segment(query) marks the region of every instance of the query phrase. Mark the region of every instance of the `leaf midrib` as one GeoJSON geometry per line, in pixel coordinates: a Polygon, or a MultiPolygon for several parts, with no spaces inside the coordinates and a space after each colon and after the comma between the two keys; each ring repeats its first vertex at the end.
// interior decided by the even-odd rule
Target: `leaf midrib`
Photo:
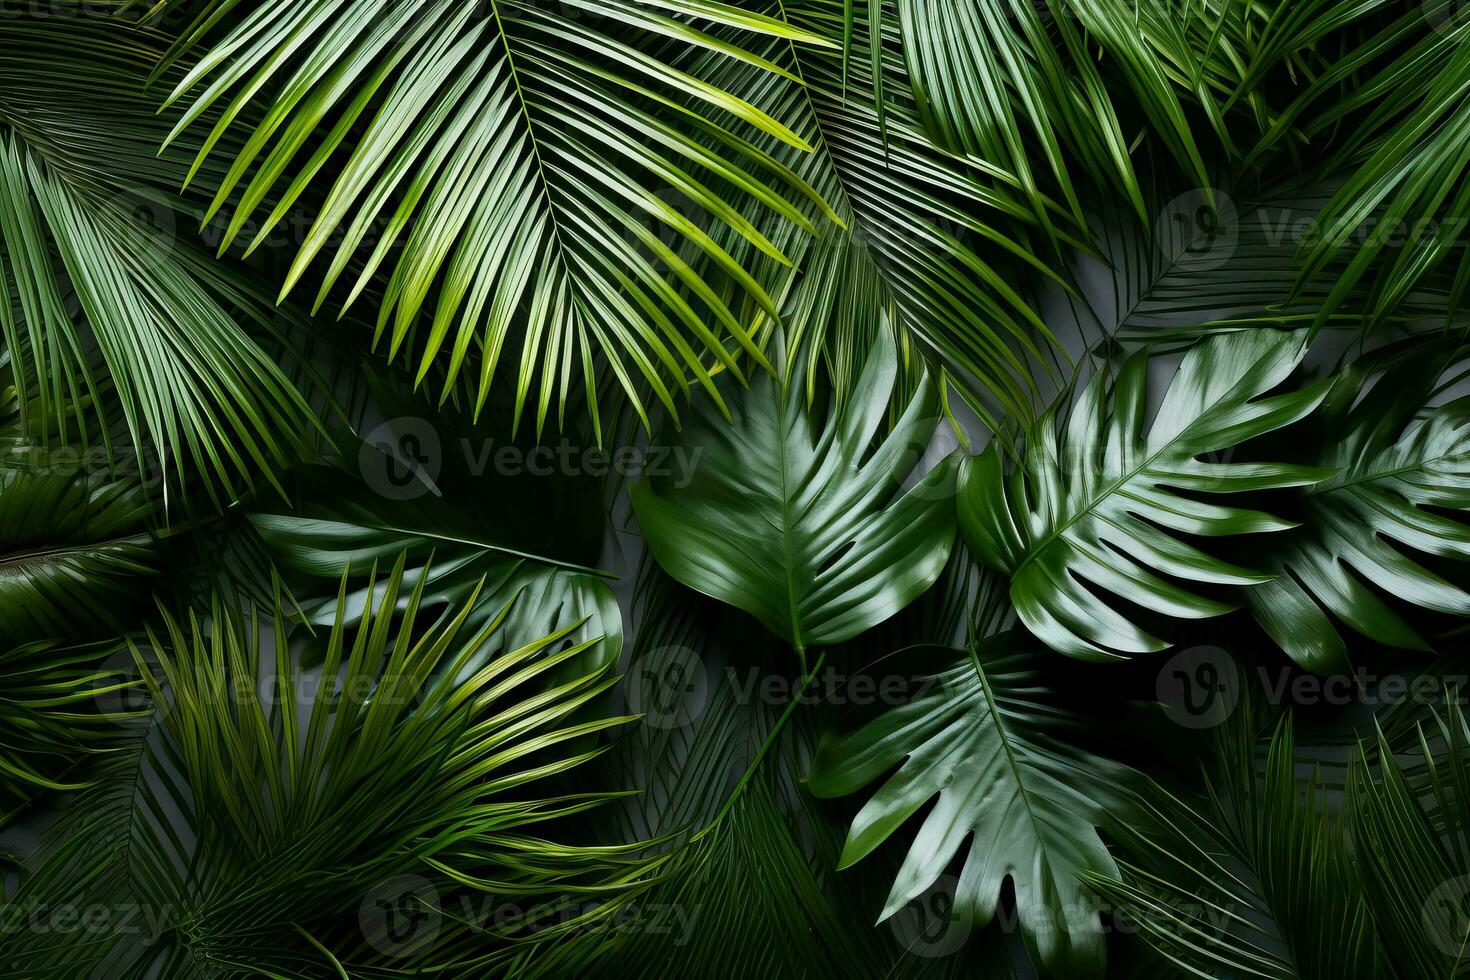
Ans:
{"type": "Polygon", "coordinates": [[[972,644],[968,650],[975,673],[981,684],[991,719],[1006,755],[1007,762],[1026,810],[1027,816],[1033,827],[1033,832],[1039,846],[1045,848],[1042,843],[1041,824],[1033,810],[1021,771],[1012,749],[993,694],[975,648],[972,644]]]}
{"type": "MultiPolygon", "coordinates": [[[[1043,551],[1049,547],[1076,523],[1093,513],[1102,502],[1145,471],[1161,456],[1175,445],[1190,428],[1220,405],[1225,399],[1235,393],[1244,379],[1242,378],[1223,392],[1221,396],[1204,408],[1169,441],[1144,458],[1141,463],[1104,487],[1088,501],[1087,505],[1049,533],[1030,549],[1024,559],[1011,573],[1012,578],[1018,577],[1043,551]]],[[[1115,393],[1110,383],[1108,400],[1110,407],[1115,393]]],[[[1150,434],[1157,421],[1156,417],[1150,427],[1150,434]]],[[[1173,383],[1177,383],[1180,376],[1176,374],[1173,383]]],[[[1062,463],[1058,460],[1059,470],[1062,463]]]]}
{"type": "Polygon", "coordinates": [[[1448,459],[1461,456],[1470,456],[1470,452],[1458,451],[1444,453],[1417,461],[1413,464],[1377,472],[1328,485],[1325,482],[1306,489],[1305,496],[1325,496],[1340,490],[1393,478],[1402,474],[1422,470],[1432,464],[1448,459]]]}
{"type": "Polygon", "coordinates": [[[782,526],[781,533],[789,617],[791,625],[793,647],[804,662],[805,650],[798,614],[794,573],[795,557],[793,552],[791,502],[787,477],[788,463],[787,431],[786,426],[789,403],[789,393],[785,377],[776,380],[780,391],[778,402],[780,413],[778,466],[780,471],[782,507],[782,526]]]}

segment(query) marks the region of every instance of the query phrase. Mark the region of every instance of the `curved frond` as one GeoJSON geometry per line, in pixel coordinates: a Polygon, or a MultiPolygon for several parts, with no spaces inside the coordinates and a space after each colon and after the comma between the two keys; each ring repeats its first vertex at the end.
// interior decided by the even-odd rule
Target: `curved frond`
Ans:
{"type": "Polygon", "coordinates": [[[147,599],[150,579],[161,571],[155,534],[150,526],[154,507],[136,483],[113,481],[75,465],[59,468],[43,465],[35,471],[0,466],[0,645],[66,638],[96,639],[104,630],[122,632],[122,619],[147,599]]]}
{"type": "Polygon", "coordinates": [[[762,133],[804,151],[811,147],[786,125],[732,92],[707,83],[672,64],[686,49],[702,49],[779,74],[785,70],[696,26],[699,22],[810,43],[821,40],[774,20],[711,0],[578,0],[565,4],[530,0],[377,0],[321,4],[293,0],[236,10],[233,2],[206,7],[174,53],[204,50],[166,102],[185,107],[172,135],[209,124],[205,112],[223,104],[194,164],[201,167],[231,126],[253,127],[217,188],[208,215],[228,213],[222,248],[255,221],[255,248],[315,183],[328,189],[287,276],[283,296],[316,264],[324,265],[316,307],[341,284],[346,308],[360,297],[380,271],[385,277],[376,330],[393,358],[407,343],[420,382],[441,356],[447,363],[445,394],[461,369],[476,374],[479,406],[503,357],[512,363],[517,410],[534,403],[539,431],[554,400],[563,412],[569,388],[594,384],[593,356],[599,354],[644,415],[635,379],[645,381],[668,412],[677,413],[671,391],[695,381],[713,393],[712,364],[741,374],[725,342],[765,364],[749,330],[721,296],[730,281],[774,318],[779,312],[760,284],[669,200],[689,201],[779,261],[788,261],[746,216],[767,208],[813,233],[815,227],[796,205],[811,189],[739,133],[762,133]],[[669,233],[707,255],[720,278],[696,271],[663,241],[669,233]],[[204,41],[226,10],[236,23],[204,49],[204,41]],[[271,91],[258,124],[241,114],[271,91]],[[732,150],[748,159],[736,168],[724,159],[732,150]]]}
{"type": "Polygon", "coordinates": [[[278,604],[265,631],[214,604],[208,620],[171,618],[135,652],[157,711],[154,733],[140,747],[135,791],[115,811],[113,825],[83,822],[96,858],[63,875],[69,843],[63,841],[51,890],[89,890],[93,877],[114,890],[99,900],[136,907],[152,930],[112,931],[113,948],[48,949],[49,935],[23,937],[7,951],[10,966],[30,976],[76,976],[103,953],[109,974],[146,973],[151,963],[172,977],[222,969],[293,976],[390,974],[410,956],[468,976],[516,953],[506,941],[516,925],[499,918],[463,922],[453,895],[553,896],[564,888],[608,893],[606,912],[617,909],[619,880],[637,868],[614,849],[583,849],[541,838],[540,827],[605,801],[603,794],[547,795],[552,778],[599,755],[596,735],[630,720],[616,716],[577,720],[573,713],[613,684],[606,666],[553,680],[553,671],[598,641],[551,653],[562,632],[495,655],[469,674],[461,673],[505,615],[470,631],[464,623],[474,597],[426,631],[416,628],[426,577],[421,575],[401,617],[394,615],[404,578],[401,559],[381,588],[381,600],[351,629],[340,601],[319,675],[302,672],[290,653],[285,611],[278,604]],[[433,928],[407,928],[373,904],[409,901],[398,910],[413,924],[430,915],[433,928]]]}
{"type": "Polygon", "coordinates": [[[303,452],[312,419],[304,401],[244,326],[268,329],[271,315],[236,271],[209,260],[188,240],[173,233],[184,212],[160,192],[173,171],[154,158],[163,133],[143,89],[160,51],[154,35],[97,17],[55,18],[5,17],[0,30],[0,275],[7,288],[0,306],[0,338],[10,350],[20,401],[64,431],[67,412],[84,408],[92,438],[104,437],[110,427],[93,373],[105,369],[131,436],[139,470],[162,470],[177,487],[199,472],[212,499],[228,501],[262,478],[274,485],[277,473],[303,452]],[[95,56],[81,61],[69,55],[83,39],[94,47],[95,56]]]}

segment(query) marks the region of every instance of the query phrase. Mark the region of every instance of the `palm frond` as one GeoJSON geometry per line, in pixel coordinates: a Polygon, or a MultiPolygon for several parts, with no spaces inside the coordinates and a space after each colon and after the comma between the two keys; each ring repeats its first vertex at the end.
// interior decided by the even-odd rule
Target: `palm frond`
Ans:
{"type": "Polygon", "coordinates": [[[195,159],[197,169],[260,92],[275,93],[216,189],[208,218],[234,200],[221,246],[229,246],[262,209],[270,207],[247,251],[259,245],[314,181],[326,181],[327,194],[285,280],[285,296],[340,232],[316,297],[318,309],[339,283],[350,286],[343,308],[355,302],[380,270],[386,275],[374,337],[387,339],[390,358],[409,342],[420,382],[441,355],[447,362],[446,388],[463,368],[478,374],[478,407],[503,356],[514,363],[517,415],[533,396],[539,432],[555,396],[561,414],[571,387],[594,382],[593,354],[601,355],[643,416],[634,378],[644,379],[667,411],[677,413],[670,387],[688,390],[690,379],[713,392],[710,363],[741,373],[723,344],[727,338],[761,364],[761,353],[710,282],[681,260],[655,233],[666,227],[695,243],[726,276],[776,317],[771,298],[721,247],[657,194],[671,188],[779,260],[786,260],[737,206],[747,199],[813,232],[815,227],[793,203],[813,193],[787,169],[752,151],[749,170],[734,169],[698,135],[727,150],[752,144],[719,121],[728,112],[736,126],[808,151],[800,135],[735,93],[711,85],[670,64],[685,49],[706,49],[778,74],[785,70],[683,19],[810,43],[820,40],[777,21],[710,0],[666,4],[642,0],[578,0],[574,3],[375,0],[365,4],[259,4],[241,13],[233,2],[207,5],[171,55],[202,54],[165,102],[185,106],[171,138],[203,123],[210,106],[226,104],[195,159]],[[214,37],[227,10],[239,21],[214,37]],[[314,145],[308,138],[330,119],[330,130],[314,145]]]}
{"type": "Polygon", "coordinates": [[[54,419],[56,431],[68,431],[67,414],[83,410],[92,439],[106,439],[110,426],[94,373],[105,369],[131,436],[139,471],[162,470],[176,488],[202,473],[211,499],[228,502],[260,479],[277,486],[277,473],[302,452],[312,422],[305,402],[246,328],[268,330],[272,319],[247,280],[227,266],[210,262],[190,241],[173,233],[183,214],[160,190],[173,171],[154,157],[165,130],[155,118],[144,85],[161,51],[157,36],[104,18],[5,17],[0,50],[0,242],[0,277],[8,287],[0,308],[0,338],[10,350],[21,406],[35,404],[42,426],[54,419]],[[85,40],[96,56],[80,61],[67,55],[85,40]],[[149,213],[157,228],[138,222],[139,212],[149,213]]]}
{"type": "Polygon", "coordinates": [[[9,644],[67,638],[96,639],[108,631],[118,632],[138,603],[147,601],[150,579],[162,571],[153,520],[154,506],[138,482],[112,479],[76,463],[57,467],[49,453],[36,453],[42,460],[34,471],[11,464],[0,468],[0,643],[9,644]]]}
{"type": "Polygon", "coordinates": [[[1121,877],[1112,879],[1085,872],[1084,878],[1165,962],[1185,975],[1203,977],[1299,978],[1374,977],[1382,964],[1365,899],[1343,840],[1340,819],[1328,812],[1328,797],[1315,777],[1301,784],[1290,724],[1280,725],[1268,744],[1263,767],[1258,767],[1253,729],[1232,722],[1204,802],[1192,804],[1156,784],[1137,802],[1135,819],[1113,823],[1119,836],[1121,877]]]}
{"type": "MultiPolygon", "coordinates": [[[[629,720],[615,716],[576,721],[570,715],[612,685],[607,665],[556,681],[551,674],[597,641],[550,653],[570,628],[491,658],[467,677],[463,671],[508,611],[473,631],[463,629],[473,598],[425,633],[414,629],[427,578],[421,574],[402,617],[394,615],[405,574],[401,557],[383,587],[381,601],[350,631],[345,614],[345,580],[324,663],[315,683],[293,662],[285,611],[277,604],[264,631],[214,603],[207,620],[169,618],[135,653],[157,710],[156,730],[140,749],[135,787],[111,828],[87,825],[98,855],[67,874],[41,869],[50,889],[81,889],[94,877],[121,889],[107,900],[141,905],[160,926],[149,935],[128,935],[102,952],[117,976],[167,962],[170,975],[198,975],[208,968],[295,976],[391,974],[406,955],[468,973],[512,956],[521,920],[460,921],[451,898],[455,893],[530,896],[584,887],[606,893],[609,912],[618,906],[621,878],[636,875],[636,862],[614,849],[580,849],[539,837],[545,821],[583,811],[608,798],[595,792],[536,796],[535,788],[600,754],[594,736],[629,720]],[[402,934],[371,905],[375,893],[405,878],[421,884],[412,899],[435,927],[402,934]]],[[[43,935],[9,956],[29,976],[75,976],[79,964],[70,956],[57,957],[43,935]]],[[[55,861],[70,861],[66,838],[55,861]]]]}

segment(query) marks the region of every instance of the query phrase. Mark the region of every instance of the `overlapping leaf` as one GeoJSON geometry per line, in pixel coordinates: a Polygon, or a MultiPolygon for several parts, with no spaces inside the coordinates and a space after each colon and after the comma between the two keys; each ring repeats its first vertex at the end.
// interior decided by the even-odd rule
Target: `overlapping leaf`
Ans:
{"type": "Polygon", "coordinates": [[[1324,672],[1347,667],[1346,648],[1332,618],[1378,642],[1405,648],[1428,648],[1418,628],[1393,608],[1397,601],[1448,615],[1470,616],[1470,594],[1427,565],[1425,555],[1470,562],[1470,526],[1451,512],[1470,509],[1470,401],[1459,399],[1431,408],[1425,407],[1448,357],[1442,343],[1422,342],[1388,356],[1385,370],[1376,370],[1380,357],[1365,358],[1344,371],[1311,432],[1306,457],[1337,472],[1304,491],[1302,523],[1269,557],[1276,579],[1245,593],[1252,611],[1274,640],[1303,667],[1324,672]]]}
{"type": "MultiPolygon", "coordinates": [[[[356,623],[381,601],[384,585],[373,581],[373,571],[405,553],[413,564],[404,572],[404,586],[417,589],[422,575],[422,603],[457,610],[474,596],[479,597],[464,619],[468,628],[475,628],[499,615],[502,624],[483,654],[514,648],[572,626],[564,641],[571,645],[601,640],[591,651],[598,665],[616,664],[622,647],[623,625],[617,602],[603,575],[593,570],[562,565],[474,540],[452,537],[427,528],[415,529],[374,523],[374,515],[345,513],[339,520],[290,514],[254,513],[249,517],[283,570],[302,574],[317,586],[300,597],[300,610],[308,623],[330,627],[338,616],[338,597],[319,594],[321,584],[335,589],[345,574],[352,585],[340,602],[347,623],[356,623]]],[[[408,595],[399,596],[398,612],[407,611],[408,595]]]]}
{"type": "Polygon", "coordinates": [[[618,851],[581,849],[542,840],[535,829],[608,799],[595,791],[558,795],[547,782],[602,751],[585,739],[631,719],[604,716],[578,721],[573,714],[612,685],[606,665],[542,686],[547,675],[597,642],[596,638],[547,656],[566,631],[499,653],[466,676],[462,673],[501,621],[499,617],[471,630],[464,622],[475,596],[426,631],[418,619],[426,576],[421,574],[402,614],[396,614],[404,568],[400,559],[356,630],[349,629],[339,602],[318,684],[291,659],[286,610],[278,602],[265,629],[237,621],[216,601],[208,619],[168,620],[136,652],[158,712],[156,734],[139,743],[131,760],[133,790],[80,820],[95,858],[78,864],[65,845],[17,898],[28,909],[57,899],[132,908],[144,927],[98,931],[60,950],[44,929],[7,937],[7,965],[25,975],[65,977],[98,972],[193,976],[220,969],[302,976],[389,972],[409,957],[422,957],[468,976],[517,951],[486,938],[509,921],[480,913],[465,921],[450,893],[532,895],[566,886],[608,891],[604,915],[618,909],[617,879],[625,873],[618,851]],[[374,901],[398,902],[405,875],[410,896],[401,912],[428,910],[433,927],[415,929],[386,916],[374,901]]]}
{"type": "Polygon", "coordinates": [[[125,705],[118,693],[137,683],[105,665],[120,648],[117,642],[68,646],[42,640],[14,647],[0,654],[0,683],[5,693],[0,703],[0,804],[8,814],[17,803],[44,790],[74,790],[88,784],[88,774],[77,767],[87,756],[105,753],[119,736],[118,725],[149,712],[125,705]]]}
{"type": "Polygon", "coordinates": [[[898,368],[894,339],[887,331],[878,339],[846,406],[820,425],[791,381],[800,371],[777,378],[758,376],[741,396],[733,424],[709,408],[691,421],[681,442],[697,462],[689,486],[674,489],[667,479],[640,482],[630,491],[640,526],[659,564],[683,584],[752,613],[773,632],[800,650],[837,644],[888,618],[926,590],[940,574],[954,541],[950,461],[942,462],[905,493],[899,489],[921,455],[936,424],[934,387],[927,378],[886,437],[877,440],[898,368]]]}
{"type": "Polygon", "coordinates": [[[1049,647],[1075,657],[1103,660],[1165,649],[1168,644],[1138,625],[1116,606],[1119,599],[1171,617],[1195,619],[1219,615],[1233,607],[1219,600],[1195,594],[1163,576],[1219,585],[1254,585],[1270,577],[1217,559],[1176,535],[1221,536],[1284,530],[1292,524],[1261,512],[1199,500],[1194,494],[1217,494],[1303,485],[1320,479],[1329,471],[1287,463],[1235,463],[1201,460],[1300,419],[1322,401],[1326,383],[1281,394],[1267,394],[1286,379],[1305,352],[1301,337],[1268,328],[1219,335],[1199,343],[1183,358],[1148,431],[1144,433],[1148,357],[1141,352],[1124,363],[1115,381],[1099,372],[1076,400],[1064,430],[1045,420],[1026,445],[1023,466],[1008,473],[999,444],[968,460],[960,475],[959,518],[965,538],[979,559],[1011,576],[1011,597],[1023,622],[1049,647]]]}
{"type": "Polygon", "coordinates": [[[156,540],[148,522],[154,509],[138,484],[109,480],[74,465],[35,471],[0,466],[0,645],[67,638],[98,638],[102,631],[120,629],[121,618],[147,599],[149,579],[161,570],[156,540]]]}
{"type": "Polygon", "coordinates": [[[1314,777],[1302,784],[1290,726],[1279,727],[1267,746],[1263,768],[1257,765],[1254,732],[1238,725],[1229,733],[1204,802],[1190,804],[1159,785],[1150,786],[1132,824],[1119,828],[1122,879],[1083,873],[1089,885],[1107,900],[1116,917],[1171,965],[1193,976],[1233,976],[1277,980],[1388,977],[1363,892],[1341,834],[1341,818],[1329,812],[1329,793],[1314,777]]]}
{"type": "Polygon", "coordinates": [[[0,24],[0,280],[7,286],[0,307],[0,337],[10,352],[21,406],[54,431],[68,429],[67,416],[80,411],[94,440],[106,440],[110,427],[94,372],[105,369],[133,442],[139,469],[162,469],[175,487],[200,472],[211,497],[230,500],[262,477],[268,482],[303,450],[311,416],[303,399],[243,325],[268,326],[269,314],[239,271],[209,260],[175,229],[184,222],[182,207],[158,193],[173,171],[155,156],[163,134],[143,89],[158,50],[157,38],[96,17],[67,17],[6,16],[0,24]],[[89,45],[92,57],[75,58],[77,45],[89,45]]]}
{"type": "Polygon", "coordinates": [[[1037,671],[1038,655],[1023,648],[1024,635],[1016,631],[990,639],[971,652],[955,651],[958,660],[909,703],[890,710],[857,731],[824,737],[813,764],[809,787],[819,797],[845,796],[888,776],[854,820],[840,862],[843,867],[863,859],[933,800],[911,845],[882,913],[885,919],[927,889],[963,850],[964,859],[954,900],[956,915],[984,925],[995,917],[1006,878],[1013,882],[1017,915],[1027,941],[1045,967],[1060,977],[1101,977],[1105,969],[1103,925],[1086,901],[1081,871],[1116,878],[1117,868],[1097,832],[1110,779],[1121,779],[1123,770],[1060,737],[1076,720],[1052,703],[1037,671]]]}
{"type": "Polygon", "coordinates": [[[711,0],[583,0],[562,4],[508,0],[383,0],[319,3],[291,0],[234,12],[234,2],[209,4],[176,52],[201,50],[201,59],[167,99],[186,105],[175,135],[200,124],[211,105],[226,104],[200,150],[196,168],[211,156],[215,142],[265,90],[275,93],[216,191],[210,215],[231,207],[224,246],[262,215],[251,249],[316,185],[328,190],[287,276],[284,295],[319,261],[326,264],[316,306],[339,284],[351,286],[344,303],[355,302],[380,271],[387,275],[376,328],[393,357],[408,342],[421,382],[437,357],[448,363],[445,391],[462,369],[476,373],[481,404],[501,358],[514,361],[517,414],[534,392],[539,427],[555,395],[560,409],[577,380],[594,385],[596,354],[643,413],[636,377],[672,412],[672,389],[695,381],[712,391],[709,363],[740,372],[726,342],[762,363],[762,355],[723,297],[728,282],[776,317],[775,304],[725,250],[665,198],[687,199],[767,253],[787,261],[744,213],[768,208],[813,232],[815,227],[795,204],[816,196],[802,180],[739,133],[763,133],[804,151],[811,147],[777,118],[672,64],[687,50],[708,49],[778,74],[785,70],[695,26],[722,25],[807,43],[819,40],[784,23],[711,0]],[[659,235],[666,228],[710,258],[719,278],[698,275],[659,235]],[[211,34],[227,11],[239,19],[220,38],[211,34]]]}

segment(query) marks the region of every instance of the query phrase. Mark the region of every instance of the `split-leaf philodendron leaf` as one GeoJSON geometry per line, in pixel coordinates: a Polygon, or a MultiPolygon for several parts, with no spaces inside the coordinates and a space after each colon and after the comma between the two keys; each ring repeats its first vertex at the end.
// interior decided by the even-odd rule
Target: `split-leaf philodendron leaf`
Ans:
{"type": "Polygon", "coordinates": [[[839,864],[845,867],[866,857],[912,819],[919,825],[880,916],[886,919],[922,893],[961,855],[952,914],[983,926],[996,915],[1006,878],[1014,885],[1017,920],[1045,967],[1066,976],[1101,976],[1105,936],[1079,875],[1083,870],[1116,878],[1117,867],[1097,832],[1108,782],[1122,777],[1120,768],[1075,747],[1059,735],[1073,722],[1052,701],[1036,669],[1045,656],[1027,648],[1028,638],[1018,632],[1000,635],[970,651],[955,651],[955,666],[923,682],[920,695],[853,732],[827,736],[818,747],[808,788],[819,797],[845,796],[882,781],[853,822],[839,864]],[[915,815],[932,802],[922,819],[915,815]]]}
{"type": "Polygon", "coordinates": [[[690,421],[679,442],[696,462],[689,486],[675,489],[667,478],[647,481],[632,488],[633,505],[649,547],[662,566],[685,585],[751,613],[777,635],[800,650],[822,648],[848,640],[904,608],[934,582],[948,557],[955,537],[951,461],[943,461],[906,490],[901,487],[919,461],[938,420],[935,387],[927,376],[886,435],[880,437],[898,372],[898,354],[890,333],[882,331],[846,404],[822,421],[807,406],[797,371],[758,375],[733,403],[734,421],[726,421],[711,409],[690,421]]]}
{"type": "Polygon", "coordinates": [[[1046,419],[1026,447],[1021,465],[1010,468],[998,445],[967,461],[959,478],[959,515],[962,532],[977,558],[1010,576],[1012,600],[1022,621],[1049,647],[1083,659],[1108,660],[1165,649],[1168,644],[1134,622],[1116,599],[1175,618],[1198,619],[1228,613],[1233,604],[1195,593],[1173,581],[1249,587],[1269,580],[1269,576],[1214,557],[1180,536],[1212,537],[1283,531],[1293,524],[1264,512],[1233,505],[1229,494],[1305,485],[1323,478],[1329,470],[1283,462],[1236,462],[1205,459],[1303,418],[1323,399],[1326,382],[1274,394],[1306,352],[1303,336],[1261,329],[1217,336],[1199,343],[1184,357],[1150,425],[1146,426],[1148,359],[1140,353],[1127,360],[1114,378],[1100,371],[1082,391],[1062,425],[1046,419]]]}
{"type": "Polygon", "coordinates": [[[1470,593],[1446,579],[1420,555],[1470,562],[1470,526],[1453,512],[1470,509],[1470,399],[1426,407],[1447,355],[1441,345],[1426,345],[1398,357],[1379,374],[1367,363],[1343,372],[1316,425],[1315,457],[1336,473],[1305,490],[1302,525],[1267,562],[1276,578],[1244,593],[1253,613],[1274,640],[1303,667],[1322,672],[1346,667],[1346,646],[1328,614],[1367,638],[1394,647],[1427,650],[1429,642],[1383,597],[1447,615],[1470,616],[1470,593]]]}

